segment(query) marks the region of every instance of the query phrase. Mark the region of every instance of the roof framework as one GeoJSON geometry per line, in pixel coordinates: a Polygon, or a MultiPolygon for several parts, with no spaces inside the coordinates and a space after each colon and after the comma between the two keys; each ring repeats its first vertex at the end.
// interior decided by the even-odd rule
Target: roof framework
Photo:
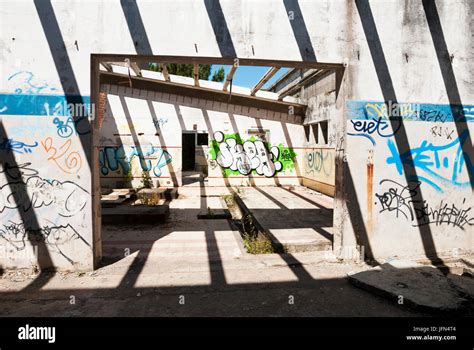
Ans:
{"type": "Polygon", "coordinates": [[[283,101],[284,98],[293,94],[309,79],[315,79],[333,72],[339,72],[344,69],[342,64],[299,61],[272,60],[241,58],[176,56],[123,55],[109,54],[111,55],[93,55],[93,61],[99,62],[103,69],[98,70],[100,83],[123,85],[128,84],[134,87],[149,90],[175,94],[240,105],[250,107],[260,108],[283,113],[290,113],[304,118],[306,110],[306,105],[290,101],[283,101]],[[305,76],[291,84],[282,91],[276,99],[256,95],[266,83],[282,68],[292,68],[307,69],[305,76]],[[264,66],[269,68],[265,73],[251,89],[249,94],[238,93],[232,92],[232,79],[239,66],[264,66]],[[232,65],[220,90],[213,89],[201,85],[198,78],[199,64],[209,64],[232,65]],[[167,66],[172,63],[193,65],[193,72],[194,84],[192,85],[171,81],[167,66]],[[143,66],[151,62],[157,63],[164,79],[156,79],[143,76],[143,66]],[[114,72],[112,66],[128,67],[128,74],[114,72]],[[129,74],[133,71],[134,75],[129,74]]]}

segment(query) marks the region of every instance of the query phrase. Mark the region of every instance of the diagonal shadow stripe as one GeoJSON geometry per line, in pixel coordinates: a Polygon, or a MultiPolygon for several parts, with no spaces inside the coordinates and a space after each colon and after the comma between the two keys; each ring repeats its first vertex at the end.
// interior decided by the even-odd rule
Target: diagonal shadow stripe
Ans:
{"type": "Polygon", "coordinates": [[[238,56],[237,55],[231,36],[229,29],[220,4],[220,0],[204,0],[205,5],[215,36],[222,57],[230,57],[234,58],[238,56]]]}
{"type": "Polygon", "coordinates": [[[474,150],[461,99],[451,61],[437,9],[435,1],[429,0],[423,0],[423,6],[431,35],[441,72],[448,97],[452,114],[459,138],[462,134],[466,135],[464,141],[461,145],[465,162],[471,185],[472,190],[474,190],[474,173],[471,171],[474,167],[469,156],[473,154],[474,150]]]}
{"type": "Polygon", "coordinates": [[[121,0],[120,2],[127,24],[130,33],[135,46],[137,54],[142,55],[152,55],[153,53],[143,22],[136,0],[121,0]]]}
{"type": "MultiPolygon", "coordinates": [[[[67,103],[74,106],[84,106],[84,102],[80,92],[78,84],[71,64],[54,10],[50,0],[33,0],[39,17],[56,69],[60,79],[67,103]]],[[[78,134],[90,168],[92,167],[91,160],[91,142],[90,133],[78,134]]],[[[85,124],[88,131],[92,129],[88,119],[84,116],[76,115],[76,111],[83,108],[73,108],[73,118],[76,125],[80,122],[85,124]]]]}
{"type": "MultiPolygon", "coordinates": [[[[356,0],[356,4],[368,45],[385,102],[387,105],[387,110],[392,111],[393,115],[402,115],[397,111],[393,112],[393,106],[398,106],[397,99],[388,67],[369,2],[368,0],[356,0]],[[392,109],[389,106],[391,103],[392,109]]],[[[394,135],[395,140],[399,154],[406,154],[406,161],[403,162],[403,166],[406,183],[419,183],[419,179],[414,164],[403,119],[390,116],[389,119],[393,130],[398,130],[394,135]]],[[[420,234],[426,257],[434,264],[439,264],[441,260],[437,255],[436,249],[431,230],[428,225],[422,225],[421,218],[416,216],[419,228],[420,234]]],[[[416,212],[422,211],[425,204],[421,189],[417,191],[410,191],[410,195],[416,212]]],[[[446,271],[445,266],[441,265],[441,270],[446,271]]]]}
{"type": "MultiPolygon", "coordinates": [[[[21,177],[15,181],[15,188],[11,187],[12,196],[16,206],[26,233],[26,237],[32,245],[37,247],[37,261],[40,273],[23,291],[28,291],[37,290],[44,286],[52,276],[51,274],[47,274],[45,270],[48,269],[53,269],[53,263],[47,246],[43,236],[41,239],[35,239],[30,232],[41,230],[41,226],[32,206],[29,210],[22,210],[22,203],[29,202],[31,203],[31,199],[28,192],[26,183],[24,181],[23,177],[21,177]]],[[[6,150],[4,151],[0,151],[0,163],[3,169],[10,168],[19,168],[12,150],[6,150]]],[[[8,135],[1,120],[0,121],[0,139],[9,140],[8,135]]],[[[1,228],[7,223],[2,222],[1,228]]]]}
{"type": "Polygon", "coordinates": [[[303,61],[317,61],[315,53],[312,46],[311,39],[308,32],[304,19],[302,12],[299,5],[298,0],[284,0],[284,5],[300,52],[303,61]]]}

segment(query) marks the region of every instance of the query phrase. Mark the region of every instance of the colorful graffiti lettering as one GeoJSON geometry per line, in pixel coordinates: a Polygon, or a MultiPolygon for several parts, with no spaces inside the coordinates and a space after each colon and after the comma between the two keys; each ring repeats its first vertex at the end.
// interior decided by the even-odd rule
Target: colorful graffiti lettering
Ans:
{"type": "Polygon", "coordinates": [[[371,135],[375,133],[384,138],[392,136],[397,132],[400,127],[400,123],[396,122],[397,124],[394,131],[390,131],[389,123],[388,121],[382,119],[382,117],[379,117],[375,119],[361,120],[350,120],[353,128],[355,132],[349,132],[346,134],[353,136],[359,136],[364,137],[370,140],[373,145],[377,144],[374,139],[371,135]],[[389,130],[386,131],[387,127],[389,130]]]}
{"type": "Polygon", "coordinates": [[[67,138],[73,135],[74,133],[78,135],[84,135],[90,133],[90,124],[86,123],[87,119],[86,117],[82,117],[75,120],[71,117],[68,117],[65,122],[57,117],[53,119],[53,123],[57,128],[57,135],[63,138],[67,138]]]}
{"type": "Polygon", "coordinates": [[[3,139],[3,140],[0,144],[0,150],[8,151],[12,151],[21,154],[32,153],[32,148],[38,147],[38,143],[36,142],[29,144],[26,143],[21,141],[17,141],[13,139],[3,139]]]}
{"type": "Polygon", "coordinates": [[[82,166],[82,158],[80,154],[76,151],[70,150],[72,142],[71,140],[67,140],[58,148],[54,147],[52,138],[50,136],[40,143],[47,154],[52,154],[46,159],[53,161],[63,172],[71,174],[77,174],[80,170],[82,166]],[[60,159],[62,162],[60,163],[60,159]]]}
{"type": "MultiPolygon", "coordinates": [[[[444,145],[434,145],[425,140],[417,147],[411,149],[399,155],[397,147],[393,140],[388,139],[388,147],[391,154],[386,160],[387,164],[394,164],[399,174],[403,175],[403,165],[411,166],[410,160],[413,159],[413,166],[418,169],[424,171],[424,175],[418,175],[419,180],[428,184],[439,192],[443,192],[441,185],[450,185],[458,187],[465,187],[470,186],[469,180],[463,181],[459,179],[459,175],[462,174],[464,163],[468,172],[470,173],[474,172],[474,167],[468,154],[465,154],[462,149],[462,145],[468,137],[468,130],[464,130],[460,137],[449,143],[444,145]],[[450,176],[446,176],[440,172],[445,169],[449,169],[450,176]]],[[[417,179],[407,179],[411,181],[417,181],[417,179]]]]}
{"type": "MultiPolygon", "coordinates": [[[[282,152],[280,147],[274,146],[268,151],[267,147],[263,141],[259,140],[248,140],[244,142],[238,137],[227,137],[220,131],[214,133],[214,139],[212,143],[211,152],[213,152],[213,158],[221,168],[228,169],[233,172],[243,175],[249,175],[254,171],[259,175],[269,177],[273,177],[278,172],[284,170],[284,164],[281,162],[292,163],[295,155],[290,149],[286,149],[282,152]],[[285,152],[285,160],[280,156],[285,152]]],[[[226,173],[227,176],[233,173],[226,173]]]]}
{"type": "Polygon", "coordinates": [[[58,90],[57,88],[51,87],[45,82],[38,82],[35,77],[33,73],[28,71],[20,71],[9,76],[7,80],[15,85],[14,92],[18,94],[36,94],[48,92],[54,92],[58,90]]]}
{"type": "Polygon", "coordinates": [[[154,175],[158,177],[162,175],[161,169],[172,161],[171,155],[165,150],[151,145],[138,147],[132,146],[122,145],[118,147],[106,147],[99,152],[99,157],[101,168],[101,172],[104,176],[108,175],[110,171],[122,171],[123,174],[129,174],[131,171],[131,162],[134,157],[138,157],[140,162],[141,169],[144,171],[148,171],[153,170],[154,175]],[[145,159],[151,157],[156,158],[156,164],[153,166],[151,159],[145,159]]]}

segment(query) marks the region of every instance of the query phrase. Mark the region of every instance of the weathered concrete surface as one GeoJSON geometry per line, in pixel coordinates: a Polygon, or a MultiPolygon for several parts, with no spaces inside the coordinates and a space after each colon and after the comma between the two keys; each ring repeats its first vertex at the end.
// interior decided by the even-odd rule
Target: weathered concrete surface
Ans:
{"type": "Polygon", "coordinates": [[[127,224],[127,223],[142,224],[151,224],[165,221],[169,214],[169,205],[157,205],[153,206],[143,205],[121,205],[110,208],[102,208],[102,222],[105,224],[118,224],[122,223],[127,224]]]}
{"type": "Polygon", "coordinates": [[[282,187],[247,187],[236,191],[246,208],[252,215],[261,227],[272,239],[275,246],[280,247],[289,252],[328,250],[332,248],[332,210],[330,206],[330,198],[310,189],[292,188],[292,190],[282,187]]]}
{"type": "Polygon", "coordinates": [[[19,272],[6,272],[0,280],[0,315],[5,316],[312,316],[420,316],[425,315],[375,297],[348,284],[346,274],[350,271],[363,271],[368,268],[364,265],[339,264],[330,252],[309,252],[290,254],[250,255],[244,251],[239,234],[231,229],[228,220],[197,220],[196,215],[204,207],[221,208],[220,195],[229,193],[229,188],[208,188],[192,187],[180,189],[180,197],[170,202],[170,217],[165,223],[157,225],[103,225],[104,266],[96,271],[84,274],[72,273],[29,275],[19,272]]]}
{"type": "Polygon", "coordinates": [[[372,293],[383,296],[394,302],[399,302],[416,309],[435,312],[450,312],[459,311],[472,305],[472,298],[474,289],[474,283],[471,278],[448,274],[446,277],[441,271],[434,267],[401,260],[394,260],[382,265],[366,271],[349,274],[349,281],[353,284],[372,293]],[[469,294],[471,301],[469,301],[469,294]]]}
{"type": "Polygon", "coordinates": [[[151,259],[146,262],[149,267],[140,271],[135,264],[135,254],[122,259],[116,263],[84,275],[70,274],[45,274],[36,282],[45,281],[46,285],[37,289],[33,286],[29,289],[25,288],[34,280],[21,275],[5,275],[0,281],[0,315],[5,316],[177,316],[298,316],[314,317],[335,316],[379,316],[394,317],[425,316],[425,314],[412,311],[368,294],[350,285],[344,275],[351,269],[362,269],[364,267],[333,263],[324,263],[306,253],[297,253],[296,257],[304,263],[300,266],[289,267],[280,256],[256,256],[246,259],[224,259],[220,264],[215,262],[209,267],[209,262],[177,259],[151,259]],[[221,265],[225,271],[225,280],[209,280],[209,274],[216,274],[221,265]],[[307,279],[295,277],[307,273],[307,279]],[[72,296],[76,304],[70,303],[72,296]],[[291,296],[295,304],[289,303],[291,296]],[[179,304],[184,297],[185,304],[179,304]]]}
{"type": "Polygon", "coordinates": [[[156,200],[163,199],[170,200],[178,198],[179,193],[177,188],[146,188],[139,190],[137,193],[137,197],[140,198],[145,198],[149,200],[156,200]]]}

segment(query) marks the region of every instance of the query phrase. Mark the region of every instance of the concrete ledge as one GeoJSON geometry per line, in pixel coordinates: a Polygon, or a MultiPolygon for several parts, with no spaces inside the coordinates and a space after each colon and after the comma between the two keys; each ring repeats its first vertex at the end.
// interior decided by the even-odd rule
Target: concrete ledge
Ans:
{"type": "Polygon", "coordinates": [[[125,205],[112,208],[102,208],[102,223],[107,224],[153,224],[165,222],[169,215],[169,206],[167,205],[150,206],[142,205],[125,205]]]}
{"type": "Polygon", "coordinates": [[[405,305],[420,311],[435,313],[445,313],[458,312],[466,308],[470,303],[466,296],[468,292],[474,285],[473,281],[466,277],[451,275],[446,276],[439,270],[433,267],[402,260],[395,260],[369,270],[353,274],[348,274],[349,281],[355,286],[366,290],[372,293],[383,297],[401,306],[405,305]]]}

